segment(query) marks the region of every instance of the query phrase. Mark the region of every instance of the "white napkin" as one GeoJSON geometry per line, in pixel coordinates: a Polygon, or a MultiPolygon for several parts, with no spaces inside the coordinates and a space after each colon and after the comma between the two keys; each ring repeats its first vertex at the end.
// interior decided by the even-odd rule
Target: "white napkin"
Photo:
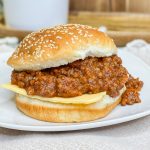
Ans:
{"type": "Polygon", "coordinates": [[[129,51],[131,52],[140,58],[144,61],[149,65],[150,65],[150,44],[149,44],[143,40],[139,39],[137,40],[133,40],[135,41],[130,42],[126,45],[125,50],[126,48],[128,52],[129,51]]]}
{"type": "MultiPolygon", "coordinates": [[[[93,129],[87,130],[68,132],[50,132],[46,133],[42,132],[27,132],[0,128],[0,150],[35,150],[33,149],[42,150],[80,150],[133,150],[137,149],[138,150],[150,150],[150,116],[140,119],[112,126],[93,129]]],[[[143,59],[146,63],[150,65],[150,44],[148,44],[142,40],[136,40],[127,44],[123,49],[131,52],[143,59]]],[[[0,50],[1,52],[1,45],[0,50]]]]}
{"type": "Polygon", "coordinates": [[[14,37],[7,37],[3,38],[0,38],[0,53],[3,52],[10,52],[14,51],[14,50],[18,44],[18,38],[14,37]]]}

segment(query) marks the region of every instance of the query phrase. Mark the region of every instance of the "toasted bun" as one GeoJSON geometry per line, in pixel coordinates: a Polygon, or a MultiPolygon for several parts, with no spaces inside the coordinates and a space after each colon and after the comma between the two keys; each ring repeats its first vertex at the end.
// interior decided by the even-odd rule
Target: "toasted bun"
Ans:
{"type": "Polygon", "coordinates": [[[24,39],[13,54],[9,59],[8,61],[8,65],[12,66],[14,69],[19,71],[26,70],[39,70],[47,68],[55,67],[67,64],[72,62],[76,60],[83,59],[89,56],[95,57],[99,57],[110,56],[117,53],[117,49],[112,39],[108,37],[105,33],[101,32],[96,29],[89,26],[76,24],[69,24],[67,25],[63,25],[52,28],[43,29],[39,31],[31,33],[26,37],[24,39]]]}
{"type": "Polygon", "coordinates": [[[44,121],[53,122],[79,122],[90,121],[98,119],[104,117],[109,113],[120,103],[121,99],[120,97],[125,90],[125,88],[124,88],[120,91],[120,95],[119,96],[115,98],[111,98],[110,96],[106,95],[103,99],[103,100],[92,104],[86,105],[82,105],[64,104],[60,104],[42,101],[34,99],[29,98],[21,95],[17,95],[16,98],[16,102],[17,108],[23,112],[25,114],[33,118],[44,121]]]}

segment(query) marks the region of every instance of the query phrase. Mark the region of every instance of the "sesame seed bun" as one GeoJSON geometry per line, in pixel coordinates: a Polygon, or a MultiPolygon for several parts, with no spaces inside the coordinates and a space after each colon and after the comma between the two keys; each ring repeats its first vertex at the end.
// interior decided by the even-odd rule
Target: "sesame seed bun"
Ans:
{"type": "Polygon", "coordinates": [[[13,55],[9,58],[8,63],[13,68],[18,71],[27,70],[39,70],[47,68],[56,67],[70,63],[76,60],[83,59],[89,56],[95,57],[99,57],[110,56],[117,53],[117,49],[112,39],[105,34],[106,33],[101,32],[96,29],[89,26],[76,24],[69,24],[65,25],[62,25],[51,28],[43,29],[39,31],[31,33],[26,37],[24,39],[17,48],[13,55]]]}
{"type": "Polygon", "coordinates": [[[66,104],[62,104],[47,102],[34,99],[24,96],[18,94],[16,97],[16,102],[17,108],[21,111],[26,115],[39,120],[51,122],[70,122],[68,123],[75,122],[81,122],[90,121],[102,118],[109,114],[120,102],[122,93],[124,92],[126,88],[124,86],[124,88],[120,90],[120,95],[115,98],[113,98],[107,95],[105,96],[104,97],[102,101],[99,101],[95,103],[87,105],[80,105],[66,104]]]}

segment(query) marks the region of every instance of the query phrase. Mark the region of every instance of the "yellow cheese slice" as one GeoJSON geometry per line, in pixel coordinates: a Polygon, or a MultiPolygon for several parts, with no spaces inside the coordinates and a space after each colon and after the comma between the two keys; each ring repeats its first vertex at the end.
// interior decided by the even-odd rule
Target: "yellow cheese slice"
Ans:
{"type": "Polygon", "coordinates": [[[35,96],[27,95],[26,90],[15,85],[10,84],[12,83],[9,83],[1,85],[1,87],[8,89],[16,93],[29,97],[34,99],[38,99],[38,100],[51,102],[56,103],[72,104],[88,104],[95,103],[102,100],[103,98],[106,94],[106,92],[102,92],[95,94],[85,94],[81,96],[67,98],[59,97],[45,98],[47,97],[35,96]]]}

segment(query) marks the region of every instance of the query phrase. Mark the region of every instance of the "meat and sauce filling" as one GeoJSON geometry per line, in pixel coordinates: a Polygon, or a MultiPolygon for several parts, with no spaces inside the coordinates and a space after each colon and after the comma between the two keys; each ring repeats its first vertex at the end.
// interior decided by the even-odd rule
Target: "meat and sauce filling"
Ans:
{"type": "Polygon", "coordinates": [[[143,82],[141,81],[137,78],[136,79],[134,78],[130,75],[128,80],[126,84],[125,85],[127,89],[126,90],[123,94],[122,96],[121,105],[125,106],[126,105],[131,105],[135,103],[140,103],[141,101],[139,96],[139,92],[143,86],[143,82]]]}
{"type": "Polygon", "coordinates": [[[104,91],[106,91],[109,96],[114,97],[118,96],[121,89],[126,85],[127,89],[123,95],[121,104],[123,105],[136,103],[140,101],[138,92],[139,92],[143,84],[143,82],[128,75],[128,71],[122,65],[121,59],[116,55],[112,55],[114,56],[100,58],[94,57],[89,57],[83,60],[78,60],[70,64],[58,67],[46,69],[38,71],[20,71],[22,72],[13,71],[11,78],[11,83],[17,85],[21,88],[24,88],[27,92],[28,95],[37,95],[45,97],[73,97],[88,93],[92,94],[104,91]]]}

